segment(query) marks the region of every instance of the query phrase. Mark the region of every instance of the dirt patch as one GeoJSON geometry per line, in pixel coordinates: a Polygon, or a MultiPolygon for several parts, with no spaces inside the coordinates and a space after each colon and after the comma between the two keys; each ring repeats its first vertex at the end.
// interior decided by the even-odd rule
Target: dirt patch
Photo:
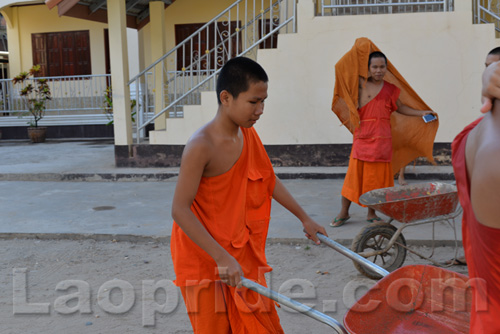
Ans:
{"type": "MultiPolygon", "coordinates": [[[[143,333],[193,333],[180,294],[170,281],[174,279],[169,243],[141,242],[136,243],[86,240],[49,240],[15,239],[11,240],[0,240],[0,286],[2,291],[0,309],[1,332],[11,334],[26,333],[100,333],[104,334],[143,333]],[[154,312],[154,307],[165,304],[164,312],[154,312]],[[165,287],[155,293],[157,286],[165,287]]],[[[267,277],[270,287],[311,306],[340,321],[356,298],[360,297],[375,282],[358,274],[351,261],[326,246],[269,244],[267,248],[268,261],[275,270],[267,277]]],[[[303,333],[316,334],[332,332],[327,326],[283,307],[278,311],[286,333],[303,333]]],[[[454,255],[451,247],[436,248],[434,259],[441,262],[449,259],[454,255]]],[[[404,265],[428,262],[409,255],[404,265]]],[[[464,266],[455,266],[450,269],[466,274],[468,269],[464,266]]],[[[420,246],[419,251],[430,252],[425,248],[420,246]]]]}

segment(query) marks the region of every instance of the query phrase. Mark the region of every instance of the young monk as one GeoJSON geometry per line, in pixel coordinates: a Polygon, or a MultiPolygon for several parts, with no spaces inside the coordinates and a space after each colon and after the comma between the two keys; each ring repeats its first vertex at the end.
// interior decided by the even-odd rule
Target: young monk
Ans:
{"type": "MultiPolygon", "coordinates": [[[[349,209],[352,202],[359,204],[359,197],[364,193],[376,189],[394,186],[393,173],[391,162],[392,156],[392,143],[390,115],[395,111],[408,116],[422,117],[427,114],[436,114],[432,111],[416,110],[401,103],[399,99],[400,89],[394,85],[384,80],[387,70],[387,58],[382,52],[377,51],[370,53],[368,61],[368,79],[359,78],[359,91],[358,110],[360,121],[360,125],[355,131],[349,164],[341,194],[342,205],[341,210],[329,226],[340,227],[350,218],[349,209]]],[[[369,223],[382,220],[377,216],[374,209],[368,208],[367,219],[369,223]]]]}
{"type": "Polygon", "coordinates": [[[260,285],[266,285],[264,275],[273,269],[266,262],[265,245],[269,223],[272,197],[280,203],[301,221],[307,237],[319,244],[316,233],[326,234],[325,229],[310,218],[294,199],[274,173],[270,160],[253,126],[263,114],[264,102],[267,98],[268,80],[267,74],[261,66],[249,58],[239,57],[228,61],[221,70],[217,83],[218,110],[214,118],[191,136],[186,145],[182,157],[180,171],[172,206],[172,216],[174,220],[171,242],[171,250],[176,276],[176,285],[180,287],[194,332],[219,334],[232,333],[283,333],[274,305],[270,300],[254,292],[241,287],[241,276],[257,281],[260,285]]]}
{"type": "MultiPolygon", "coordinates": [[[[470,333],[476,333],[491,334],[500,332],[500,258],[500,205],[500,191],[500,173],[498,167],[500,163],[500,105],[499,100],[495,100],[492,111],[488,112],[492,102],[488,100],[489,106],[484,107],[480,110],[486,113],[484,117],[475,121],[465,128],[455,139],[452,144],[452,162],[456,179],[459,197],[463,210],[462,231],[464,248],[473,292],[470,326],[470,333]]],[[[487,68],[483,76],[483,95],[488,98],[500,97],[500,62],[496,62],[487,68]]]]}

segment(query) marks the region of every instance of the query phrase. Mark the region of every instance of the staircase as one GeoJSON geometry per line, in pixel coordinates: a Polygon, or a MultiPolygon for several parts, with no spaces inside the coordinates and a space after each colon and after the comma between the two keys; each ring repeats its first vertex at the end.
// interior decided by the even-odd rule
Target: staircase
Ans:
{"type": "Polygon", "coordinates": [[[296,33],[296,0],[238,0],[207,23],[202,26],[127,83],[133,88],[131,98],[137,100],[137,124],[135,128],[137,144],[145,139],[146,127],[160,117],[177,118],[184,118],[184,106],[196,104],[200,104],[202,91],[215,91],[217,75],[227,60],[236,56],[245,56],[256,60],[258,48],[276,48],[278,33],[296,33]],[[157,106],[158,100],[155,94],[161,94],[161,105],[157,106]],[[156,87],[158,82],[162,82],[162,87],[156,87]]]}
{"type": "Polygon", "coordinates": [[[500,1],[484,0],[474,0],[473,3],[474,23],[478,24],[481,23],[493,23],[495,27],[497,37],[500,36],[500,1]]]}

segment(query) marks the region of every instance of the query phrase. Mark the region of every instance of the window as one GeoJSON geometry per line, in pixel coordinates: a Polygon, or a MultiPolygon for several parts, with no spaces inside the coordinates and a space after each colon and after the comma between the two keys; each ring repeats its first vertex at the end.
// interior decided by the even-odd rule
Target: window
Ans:
{"type": "Polygon", "coordinates": [[[91,74],[89,31],[74,31],[70,32],[59,32],[32,34],[32,40],[33,62],[34,65],[40,64],[41,67],[40,76],[60,76],[89,75],[91,74]]]}

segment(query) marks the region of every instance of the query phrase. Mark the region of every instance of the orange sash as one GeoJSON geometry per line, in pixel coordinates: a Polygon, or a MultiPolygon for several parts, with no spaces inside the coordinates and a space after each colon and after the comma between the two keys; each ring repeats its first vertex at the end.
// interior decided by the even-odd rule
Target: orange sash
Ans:
{"type": "Polygon", "coordinates": [[[391,162],[392,156],[392,141],[390,117],[393,112],[397,107],[396,102],[400,93],[399,89],[390,83],[384,82],[383,88],[374,98],[361,108],[359,109],[360,125],[354,132],[354,136],[351,157],[364,161],[377,162],[391,162]]]}

